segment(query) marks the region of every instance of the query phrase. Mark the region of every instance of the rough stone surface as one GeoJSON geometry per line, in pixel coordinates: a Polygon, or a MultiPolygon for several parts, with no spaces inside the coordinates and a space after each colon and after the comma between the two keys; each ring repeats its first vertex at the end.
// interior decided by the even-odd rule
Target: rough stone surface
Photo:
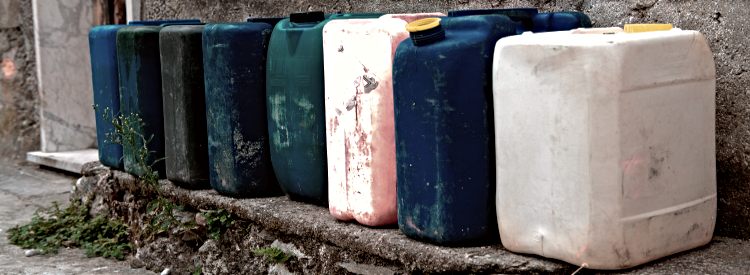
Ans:
{"type": "Polygon", "coordinates": [[[25,152],[39,148],[38,100],[33,29],[33,14],[31,0],[5,0],[0,2],[0,155],[13,159],[20,159],[25,152]]]}
{"type": "Polygon", "coordinates": [[[719,208],[717,235],[750,239],[750,107],[750,50],[747,46],[750,42],[750,20],[747,12],[750,8],[750,2],[739,0],[724,1],[698,0],[675,1],[661,0],[578,0],[556,1],[523,0],[491,1],[465,0],[426,0],[327,1],[323,0],[266,1],[260,0],[197,1],[188,2],[176,0],[143,0],[141,14],[143,19],[166,18],[200,18],[207,22],[240,21],[249,16],[282,16],[292,12],[319,10],[327,12],[359,12],[378,11],[388,13],[445,11],[455,9],[536,6],[545,11],[578,10],[587,13],[597,27],[620,26],[626,23],[657,22],[669,22],[680,28],[699,30],[706,36],[714,53],[717,70],[717,92],[716,96],[717,114],[717,161],[719,208]]]}
{"type": "Polygon", "coordinates": [[[0,28],[14,28],[20,26],[20,18],[18,15],[20,12],[20,2],[17,0],[8,0],[0,2],[0,28]]]}
{"type": "Polygon", "coordinates": [[[93,98],[88,40],[88,31],[93,25],[92,0],[69,0],[67,1],[34,1],[36,18],[35,35],[39,84],[41,103],[41,150],[45,152],[54,152],[94,148],[96,136],[93,107],[93,98]]]}
{"type": "MultiPolygon", "coordinates": [[[[311,274],[338,274],[349,272],[369,274],[434,273],[548,273],[569,274],[578,267],[556,261],[533,256],[516,254],[506,251],[499,245],[480,247],[454,248],[436,246],[408,239],[395,228],[373,228],[334,220],[325,208],[291,201],[284,197],[245,199],[234,199],[222,196],[211,190],[188,190],[177,187],[168,180],[162,180],[157,187],[158,194],[182,206],[183,211],[192,212],[215,209],[225,209],[234,215],[233,223],[218,240],[200,238],[186,238],[184,234],[175,234],[152,241],[137,243],[138,251],[131,263],[133,267],[145,266],[149,269],[158,272],[168,267],[177,273],[191,272],[199,266],[204,274],[252,274],[265,273],[284,274],[288,272],[311,274]],[[282,265],[273,264],[253,252],[260,247],[275,247],[294,257],[282,265]]],[[[709,245],[627,270],[607,273],[628,274],[657,274],[680,272],[714,274],[747,274],[750,270],[747,260],[750,255],[750,241],[721,237],[717,237],[709,245]]],[[[142,194],[143,184],[130,175],[94,164],[86,164],[80,186],[89,188],[79,188],[80,198],[104,196],[110,213],[130,221],[141,221],[143,214],[132,213],[144,205],[138,201],[154,199],[140,195],[127,199],[127,194],[142,194]]],[[[179,216],[189,217],[196,216],[188,214],[179,216]]]]}
{"type": "Polygon", "coordinates": [[[26,251],[16,246],[9,244],[6,233],[8,229],[16,225],[28,222],[36,210],[41,207],[49,207],[54,201],[66,206],[70,195],[74,178],[70,176],[26,166],[20,166],[10,163],[7,159],[0,158],[0,274],[124,274],[128,275],[147,274],[154,274],[142,269],[134,269],[128,266],[127,262],[98,258],[87,258],[81,249],[60,249],[59,254],[47,255],[33,255],[25,256],[26,251]]]}

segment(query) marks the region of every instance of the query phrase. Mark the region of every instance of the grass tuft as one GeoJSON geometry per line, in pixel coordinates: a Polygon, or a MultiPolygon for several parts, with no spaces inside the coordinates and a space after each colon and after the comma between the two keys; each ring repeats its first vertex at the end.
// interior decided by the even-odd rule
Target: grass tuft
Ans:
{"type": "Polygon", "coordinates": [[[42,254],[57,253],[60,247],[82,247],[89,258],[97,256],[122,260],[132,251],[126,225],[117,220],[110,219],[102,215],[93,218],[88,215],[88,209],[79,203],[74,202],[69,207],[62,209],[55,202],[52,207],[40,209],[34,215],[31,222],[25,225],[16,226],[8,230],[8,238],[11,243],[25,249],[36,249],[42,254]]]}
{"type": "Polygon", "coordinates": [[[283,264],[295,256],[286,253],[280,249],[275,247],[263,247],[254,250],[253,253],[257,256],[261,256],[265,257],[266,261],[272,263],[283,264]]]}

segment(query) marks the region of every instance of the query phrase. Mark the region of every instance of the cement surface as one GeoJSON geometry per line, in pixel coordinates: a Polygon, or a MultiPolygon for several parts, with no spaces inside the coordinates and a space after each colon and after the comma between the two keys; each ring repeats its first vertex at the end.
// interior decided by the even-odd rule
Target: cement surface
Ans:
{"type": "Polygon", "coordinates": [[[79,175],[84,164],[89,162],[98,161],[98,151],[95,149],[87,149],[85,150],[81,150],[61,152],[57,152],[47,153],[39,151],[31,152],[27,153],[27,161],[33,163],[77,174],[79,175]]]}
{"type": "Polygon", "coordinates": [[[75,178],[69,175],[39,169],[34,166],[19,166],[0,159],[0,274],[149,274],[155,274],[146,270],[130,268],[127,262],[100,258],[87,258],[81,249],[61,249],[58,254],[24,257],[24,250],[16,246],[9,244],[6,233],[9,228],[30,221],[34,212],[41,207],[50,207],[54,201],[63,205],[67,204],[75,178]]]}
{"type": "MultiPolygon", "coordinates": [[[[379,257],[400,263],[408,270],[418,270],[424,272],[477,272],[522,273],[534,272],[539,273],[569,273],[578,267],[557,261],[529,255],[516,254],[503,249],[501,245],[465,248],[442,247],[416,241],[408,238],[394,228],[373,228],[351,223],[336,221],[329,213],[327,208],[291,201],[285,197],[280,197],[245,199],[234,199],[218,195],[214,190],[203,190],[191,191],[177,187],[167,180],[160,181],[162,194],[177,202],[201,209],[225,209],[270,231],[296,236],[300,238],[314,238],[334,245],[367,252],[379,257]]],[[[750,241],[721,237],[716,237],[709,245],[662,259],[628,270],[612,272],[596,271],[586,271],[585,273],[653,274],[673,273],[688,274],[750,274],[750,241]]],[[[131,176],[116,171],[113,176],[127,180],[133,180],[131,176]]]]}

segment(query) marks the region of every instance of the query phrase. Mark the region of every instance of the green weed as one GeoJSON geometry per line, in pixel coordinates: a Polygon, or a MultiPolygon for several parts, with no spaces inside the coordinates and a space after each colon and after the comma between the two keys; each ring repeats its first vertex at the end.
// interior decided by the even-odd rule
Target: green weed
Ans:
{"type": "Polygon", "coordinates": [[[201,275],[203,274],[202,269],[202,265],[198,264],[199,265],[196,265],[192,273],[190,274],[193,275],[201,275]]]}
{"type": "Polygon", "coordinates": [[[261,256],[265,257],[266,261],[273,263],[280,263],[278,264],[284,263],[291,259],[294,256],[286,253],[280,249],[275,247],[263,247],[254,250],[253,253],[257,256],[261,256]]]}
{"type": "Polygon", "coordinates": [[[234,216],[230,213],[223,209],[218,210],[212,210],[203,212],[202,214],[205,218],[208,235],[211,239],[218,240],[221,236],[234,222],[234,216]]]}
{"type": "MultiPolygon", "coordinates": [[[[158,172],[153,169],[153,165],[164,159],[158,159],[153,161],[149,161],[150,155],[155,152],[148,149],[148,145],[153,138],[153,135],[147,138],[141,134],[145,124],[139,114],[133,113],[127,115],[119,114],[114,114],[110,107],[105,107],[103,114],[103,118],[111,122],[114,127],[114,132],[106,133],[105,141],[108,142],[121,145],[124,152],[133,152],[132,161],[136,165],[135,170],[138,172],[140,180],[154,187],[157,183],[159,178],[158,172]]],[[[95,110],[99,108],[98,105],[93,105],[95,110]]]]}
{"type": "Polygon", "coordinates": [[[88,209],[76,201],[68,207],[62,210],[56,202],[52,207],[38,210],[34,215],[31,222],[25,225],[16,226],[8,230],[8,238],[11,243],[26,249],[35,249],[43,254],[56,253],[60,247],[80,247],[84,249],[87,256],[91,257],[98,256],[121,260],[132,251],[129,241],[127,226],[120,221],[111,219],[102,215],[92,218],[88,216],[88,209]]]}

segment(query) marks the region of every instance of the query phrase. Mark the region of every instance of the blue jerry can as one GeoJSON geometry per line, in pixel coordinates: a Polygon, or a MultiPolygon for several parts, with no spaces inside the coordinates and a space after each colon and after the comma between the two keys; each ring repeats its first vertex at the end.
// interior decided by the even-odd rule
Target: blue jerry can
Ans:
{"type": "Polygon", "coordinates": [[[407,236],[439,244],[460,246],[491,243],[497,241],[494,195],[494,150],[492,122],[491,75],[494,45],[500,38],[516,34],[517,25],[505,15],[492,15],[431,18],[415,21],[407,25],[411,38],[400,43],[395,55],[393,74],[396,134],[398,218],[399,227],[407,236]]]}
{"type": "Polygon", "coordinates": [[[265,75],[267,47],[272,28],[269,23],[248,23],[218,24],[207,24],[203,34],[203,49],[206,105],[208,129],[208,137],[210,184],[219,193],[235,197],[254,197],[278,195],[282,193],[279,187],[271,165],[266,115],[266,96],[265,75]]]}
{"type": "Polygon", "coordinates": [[[586,14],[579,12],[562,12],[540,13],[535,15],[533,19],[533,27],[530,31],[537,32],[564,31],[579,28],[590,28],[592,25],[590,18],[586,14]]]}
{"type": "Polygon", "coordinates": [[[205,97],[202,49],[202,39],[203,25],[173,25],[164,27],[160,32],[159,44],[160,48],[162,85],[164,118],[165,154],[166,177],[180,186],[192,189],[201,189],[210,188],[208,167],[207,130],[205,103],[205,97]]]}
{"type": "Polygon", "coordinates": [[[107,141],[107,135],[114,134],[114,127],[112,123],[111,118],[119,114],[120,110],[119,93],[118,68],[116,50],[116,41],[117,31],[127,25],[104,25],[93,27],[89,33],[89,40],[92,74],[93,97],[95,108],[95,116],[99,159],[102,164],[117,169],[123,169],[122,152],[122,146],[113,142],[107,141]],[[105,111],[109,113],[109,117],[105,118],[105,111]]]}
{"type": "Polygon", "coordinates": [[[287,17],[248,17],[247,19],[246,17],[246,22],[262,23],[266,23],[272,26],[272,28],[280,21],[286,18],[287,17]]]}
{"type": "Polygon", "coordinates": [[[509,17],[512,21],[516,22],[517,29],[516,34],[522,33],[526,31],[530,31],[533,27],[533,19],[538,13],[538,9],[534,8],[508,8],[504,9],[480,9],[458,10],[448,11],[448,17],[455,17],[477,15],[504,15],[509,17]]]}
{"type": "Polygon", "coordinates": [[[193,24],[201,24],[200,19],[170,19],[166,20],[143,20],[129,21],[127,25],[142,26],[155,26],[170,25],[193,24]]]}

